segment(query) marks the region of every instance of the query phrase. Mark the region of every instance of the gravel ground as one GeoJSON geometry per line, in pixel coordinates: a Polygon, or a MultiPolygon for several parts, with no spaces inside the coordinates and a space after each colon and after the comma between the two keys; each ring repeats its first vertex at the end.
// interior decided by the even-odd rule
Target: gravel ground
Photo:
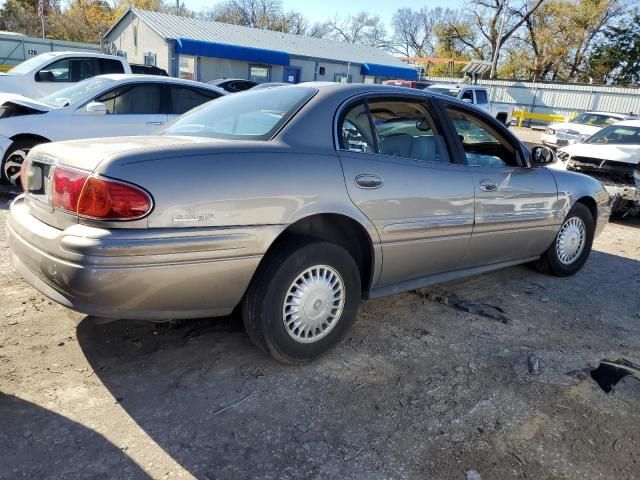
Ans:
{"type": "MultiPolygon", "coordinates": [[[[640,397],[637,379],[626,377],[608,394],[588,374],[602,359],[640,361],[640,220],[629,219],[608,225],[585,268],[574,277],[563,279],[541,275],[526,267],[518,267],[364,303],[354,328],[345,342],[322,360],[304,367],[286,367],[273,362],[256,349],[234,319],[222,318],[159,324],[121,320],[106,324],[63,308],[40,295],[9,268],[6,242],[0,242],[0,479],[29,478],[370,479],[464,479],[475,471],[485,479],[640,479],[640,397]],[[459,301],[486,304],[504,311],[485,306],[472,314],[450,306],[459,301]]],[[[0,198],[0,239],[4,239],[8,198],[0,198]]]]}

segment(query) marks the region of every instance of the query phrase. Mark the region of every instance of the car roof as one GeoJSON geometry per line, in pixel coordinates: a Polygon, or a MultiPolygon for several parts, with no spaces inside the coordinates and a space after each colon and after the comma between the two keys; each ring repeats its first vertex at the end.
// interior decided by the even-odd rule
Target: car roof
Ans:
{"type": "Polygon", "coordinates": [[[195,81],[177,78],[158,75],[138,74],[107,74],[91,78],[97,78],[99,77],[108,79],[119,82],[123,81],[136,82],[152,81],[162,83],[181,84],[199,88],[202,88],[226,94],[227,92],[220,88],[213,85],[195,81]]]}
{"type": "Polygon", "coordinates": [[[114,55],[111,55],[98,52],[80,51],[56,51],[54,52],[46,52],[39,55],[38,56],[53,58],[59,57],[70,56],[83,57],[102,58],[117,59],[122,61],[126,61],[126,58],[114,55]]]}

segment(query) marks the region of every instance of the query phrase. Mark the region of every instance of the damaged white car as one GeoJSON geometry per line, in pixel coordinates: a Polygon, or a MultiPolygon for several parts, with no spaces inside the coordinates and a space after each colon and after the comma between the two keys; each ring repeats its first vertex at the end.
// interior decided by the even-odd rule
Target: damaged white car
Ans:
{"type": "Polygon", "coordinates": [[[227,93],[222,89],[206,84],[174,78],[146,75],[115,74],[94,77],[37,100],[14,94],[0,94],[0,133],[1,183],[18,186],[21,166],[29,150],[39,144],[54,141],[128,135],[149,135],[187,111],[227,93]]]}
{"type": "Polygon", "coordinates": [[[634,118],[631,114],[628,115],[624,114],[604,112],[586,112],[577,116],[573,119],[567,122],[555,123],[549,125],[541,136],[541,143],[552,148],[558,148],[582,142],[583,141],[603,128],[617,122],[634,118]]]}
{"type": "Polygon", "coordinates": [[[604,128],[581,143],[568,146],[558,150],[558,162],[549,168],[563,169],[579,172],[593,177],[601,181],[611,197],[612,201],[612,213],[620,215],[638,215],[640,211],[640,120],[627,120],[604,128]]]}

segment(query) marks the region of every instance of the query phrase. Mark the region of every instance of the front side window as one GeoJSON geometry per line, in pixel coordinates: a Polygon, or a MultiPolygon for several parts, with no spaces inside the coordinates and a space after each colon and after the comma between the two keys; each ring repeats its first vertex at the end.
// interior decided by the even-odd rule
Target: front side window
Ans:
{"type": "Polygon", "coordinates": [[[95,99],[98,102],[104,103],[107,109],[107,114],[156,114],[161,113],[161,87],[157,84],[140,84],[136,85],[119,87],[95,99]]]}
{"type": "Polygon", "coordinates": [[[219,97],[218,93],[198,89],[179,86],[170,86],[171,106],[171,113],[180,115],[202,104],[219,97]]]}
{"type": "Polygon", "coordinates": [[[67,58],[54,62],[40,70],[36,76],[36,80],[42,82],[67,82],[71,81],[71,59],[67,58]]]}
{"type": "Polygon", "coordinates": [[[473,94],[472,90],[465,90],[460,98],[463,100],[467,100],[473,103],[473,94]]]}
{"type": "Polygon", "coordinates": [[[605,144],[622,145],[640,144],[640,127],[636,127],[623,125],[613,125],[604,128],[587,139],[584,143],[591,144],[601,145],[605,144]]]}
{"type": "Polygon", "coordinates": [[[230,95],[221,97],[214,102],[209,102],[184,115],[161,133],[165,135],[182,135],[229,139],[267,140],[307,102],[318,90],[307,87],[289,87],[277,89],[250,90],[240,95],[230,95]]]}
{"type": "Polygon", "coordinates": [[[270,67],[266,66],[258,65],[250,65],[249,70],[249,79],[255,82],[260,83],[265,83],[270,81],[270,67]]]}
{"type": "Polygon", "coordinates": [[[491,127],[483,121],[464,111],[452,108],[447,108],[447,112],[465,151],[467,164],[473,166],[495,167],[518,166],[517,157],[511,144],[491,127]]]}

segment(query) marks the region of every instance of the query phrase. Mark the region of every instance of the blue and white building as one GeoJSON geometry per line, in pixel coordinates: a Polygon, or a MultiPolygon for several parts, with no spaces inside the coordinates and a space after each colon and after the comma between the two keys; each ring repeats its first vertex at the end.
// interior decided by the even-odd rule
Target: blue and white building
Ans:
{"type": "Polygon", "coordinates": [[[207,81],[219,78],[235,78],[250,79],[260,82],[282,82],[297,83],[307,81],[325,81],[378,83],[386,79],[400,79],[417,80],[416,68],[409,67],[398,58],[381,49],[303,36],[141,10],[132,8],[123,15],[105,35],[105,46],[110,52],[125,55],[130,63],[142,63],[157,66],[164,69],[172,76],[207,81]]]}

